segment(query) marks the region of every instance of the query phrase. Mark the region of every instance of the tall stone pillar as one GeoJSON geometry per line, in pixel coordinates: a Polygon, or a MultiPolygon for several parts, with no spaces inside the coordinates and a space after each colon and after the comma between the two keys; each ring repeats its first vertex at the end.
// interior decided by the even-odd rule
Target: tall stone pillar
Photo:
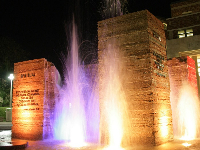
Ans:
{"type": "Polygon", "coordinates": [[[56,87],[56,83],[58,79],[58,74],[57,70],[54,65],[46,60],[47,59],[41,58],[43,59],[38,59],[21,62],[14,64],[14,74],[15,78],[13,82],[14,82],[13,94],[12,113],[12,136],[13,138],[33,140],[39,140],[47,138],[52,135],[52,125],[51,121],[52,121],[55,99],[58,94],[57,88],[56,87]]]}
{"type": "MultiPolygon", "coordinates": [[[[169,59],[167,63],[169,72],[170,84],[171,93],[170,94],[171,108],[172,106],[173,122],[174,136],[178,138],[180,138],[185,135],[187,135],[188,134],[184,132],[188,130],[185,126],[184,121],[180,122],[183,117],[185,111],[182,107],[182,111],[180,111],[180,107],[183,102],[185,106],[187,104],[186,100],[188,100],[193,108],[192,107],[193,111],[198,108],[198,91],[197,80],[195,62],[191,57],[187,56],[181,56],[183,57],[178,57],[170,59],[169,59]],[[188,93],[185,96],[184,93],[188,93]],[[193,106],[196,105],[196,107],[193,106]],[[184,97],[185,99],[182,98],[184,97]]],[[[198,131],[198,124],[195,125],[197,125],[195,131],[198,131]]],[[[197,138],[199,133],[197,133],[195,138],[197,138]]],[[[192,108],[187,106],[188,110],[192,108]]],[[[187,122],[189,122],[188,118],[187,118],[187,122]]],[[[194,112],[197,114],[198,114],[198,112],[194,112]]],[[[190,122],[192,125],[193,123],[190,122]]],[[[190,127],[193,128],[194,130],[194,127],[190,127]]],[[[195,117],[194,113],[193,115],[195,117]]]]}
{"type": "MultiPolygon", "coordinates": [[[[103,80],[105,79],[100,77],[106,76],[104,60],[104,52],[110,48],[106,46],[110,44],[118,48],[121,54],[121,66],[123,73],[121,74],[122,78],[121,85],[126,98],[127,108],[128,114],[128,118],[123,118],[125,123],[123,128],[124,132],[122,140],[122,145],[144,144],[157,145],[173,140],[172,115],[170,100],[170,89],[168,72],[168,68],[166,64],[166,41],[164,27],[161,21],[159,20],[148,11],[145,10],[105,20],[98,22],[98,27],[99,71],[99,86],[100,108],[101,117],[100,120],[100,135],[101,143],[108,143],[109,138],[106,120],[106,114],[104,114],[104,109],[102,106],[108,101],[104,98],[105,92],[104,94],[103,80]]],[[[113,52],[113,57],[116,57],[115,52],[113,52]]]]}

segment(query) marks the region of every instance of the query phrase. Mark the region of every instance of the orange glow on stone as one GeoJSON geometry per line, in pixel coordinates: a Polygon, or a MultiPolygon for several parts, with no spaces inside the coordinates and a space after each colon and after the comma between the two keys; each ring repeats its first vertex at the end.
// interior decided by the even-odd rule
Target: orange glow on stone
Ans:
{"type": "Polygon", "coordinates": [[[12,116],[12,137],[20,139],[39,140],[43,139],[44,137],[51,133],[50,128],[50,118],[51,112],[53,106],[55,93],[51,96],[48,92],[56,92],[54,84],[55,82],[55,77],[50,76],[56,72],[55,67],[49,62],[45,59],[36,59],[17,63],[14,64],[14,70],[15,78],[13,82],[14,87],[13,91],[12,116]],[[48,81],[51,80],[51,82],[48,81]]]}

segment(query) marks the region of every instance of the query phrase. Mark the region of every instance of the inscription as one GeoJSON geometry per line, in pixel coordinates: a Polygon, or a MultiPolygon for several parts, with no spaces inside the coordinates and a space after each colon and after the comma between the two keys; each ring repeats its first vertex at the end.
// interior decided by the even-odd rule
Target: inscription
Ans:
{"type": "Polygon", "coordinates": [[[161,40],[161,38],[158,33],[154,32],[153,33],[153,37],[157,38],[160,42],[161,40]]]}
{"type": "Polygon", "coordinates": [[[153,55],[156,56],[156,60],[154,60],[156,68],[162,71],[163,71],[164,67],[163,63],[164,59],[164,56],[161,55],[155,52],[153,52],[153,55]]]}
{"type": "Polygon", "coordinates": [[[166,74],[158,72],[159,71],[154,70],[154,74],[155,72],[158,76],[166,78],[166,74]]]}
{"type": "MultiPolygon", "coordinates": [[[[153,55],[156,56],[156,60],[154,60],[155,66],[155,67],[161,71],[163,71],[164,67],[165,67],[163,63],[164,59],[165,60],[164,56],[161,55],[155,52],[153,52],[153,55]]],[[[154,71],[158,76],[166,78],[166,77],[165,73],[157,71],[154,71]]]]}
{"type": "Polygon", "coordinates": [[[27,73],[25,74],[21,74],[21,78],[32,77],[36,76],[35,75],[35,73],[27,73]]]}
{"type": "MultiPolygon", "coordinates": [[[[34,99],[34,96],[40,95],[39,93],[39,89],[35,89],[33,90],[26,90],[16,91],[16,97],[20,98],[19,99],[17,104],[15,104],[19,107],[28,106],[39,106],[38,102],[34,99]]],[[[30,109],[25,108],[24,110],[39,110],[39,108],[28,108],[30,109]]]]}

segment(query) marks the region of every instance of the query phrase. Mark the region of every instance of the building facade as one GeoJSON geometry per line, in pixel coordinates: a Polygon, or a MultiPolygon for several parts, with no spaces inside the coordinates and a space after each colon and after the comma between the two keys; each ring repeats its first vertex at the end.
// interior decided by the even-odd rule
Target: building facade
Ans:
{"type": "Polygon", "coordinates": [[[176,57],[189,56],[195,60],[196,71],[197,79],[198,91],[198,95],[200,95],[200,77],[199,79],[200,73],[200,0],[186,0],[182,1],[179,1],[171,4],[171,18],[166,19],[167,27],[166,35],[167,43],[167,58],[170,59],[176,57]]]}

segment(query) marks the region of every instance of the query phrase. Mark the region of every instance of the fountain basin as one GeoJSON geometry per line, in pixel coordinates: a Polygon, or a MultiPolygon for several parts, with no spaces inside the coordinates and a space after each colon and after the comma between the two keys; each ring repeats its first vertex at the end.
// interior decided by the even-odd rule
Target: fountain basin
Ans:
{"type": "Polygon", "coordinates": [[[23,140],[17,140],[5,141],[1,140],[0,145],[0,149],[8,150],[15,149],[24,149],[28,146],[28,142],[23,140]]]}

